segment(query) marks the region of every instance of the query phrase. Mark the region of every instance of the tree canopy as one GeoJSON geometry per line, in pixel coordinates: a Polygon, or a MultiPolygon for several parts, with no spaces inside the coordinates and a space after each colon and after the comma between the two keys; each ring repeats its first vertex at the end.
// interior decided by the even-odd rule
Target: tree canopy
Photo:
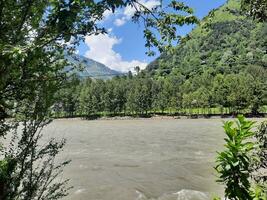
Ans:
{"type": "MultiPolygon", "coordinates": [[[[56,178],[62,171],[61,167],[65,166],[67,162],[56,164],[55,159],[65,142],[52,139],[45,145],[40,145],[41,131],[50,121],[51,111],[50,107],[55,105],[55,92],[59,90],[67,78],[64,67],[69,64],[65,59],[65,55],[70,55],[75,51],[75,47],[88,35],[105,33],[105,27],[101,27],[100,22],[104,17],[104,13],[108,11],[113,13],[117,10],[129,6],[134,8],[136,12],[133,17],[134,22],[144,24],[144,35],[149,56],[153,54],[153,46],[161,51],[169,49],[173,41],[178,40],[177,27],[182,25],[198,22],[193,14],[193,10],[184,4],[176,1],[171,1],[169,5],[159,5],[150,10],[137,0],[102,0],[98,1],[90,0],[0,0],[0,135],[12,134],[12,139],[9,146],[2,145],[0,167],[0,198],[5,200],[12,199],[59,199],[67,194],[66,181],[56,182],[56,178]]],[[[73,112],[76,105],[71,98],[76,98],[70,94],[64,97],[69,100],[67,104],[68,112],[73,112]]],[[[95,94],[88,102],[95,102],[99,100],[99,95],[95,94]]],[[[108,100],[105,106],[114,109],[114,102],[108,100]]],[[[94,103],[87,111],[90,112],[100,108],[94,103]]],[[[117,91],[106,95],[107,100],[117,95],[117,91]]]]}
{"type": "Polygon", "coordinates": [[[262,21],[266,21],[267,19],[267,1],[265,0],[242,0],[241,4],[242,10],[250,16],[251,16],[255,19],[262,21]]]}

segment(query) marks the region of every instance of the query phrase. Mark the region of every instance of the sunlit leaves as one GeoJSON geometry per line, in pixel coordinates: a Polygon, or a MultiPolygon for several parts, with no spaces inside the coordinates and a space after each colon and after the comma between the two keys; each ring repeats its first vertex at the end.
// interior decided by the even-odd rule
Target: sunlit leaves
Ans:
{"type": "Polygon", "coordinates": [[[227,136],[225,139],[226,143],[225,145],[226,149],[218,154],[217,160],[217,164],[216,169],[219,174],[219,178],[218,181],[224,183],[226,186],[225,192],[225,196],[230,199],[237,199],[235,200],[247,199],[248,200],[253,198],[250,194],[251,185],[249,179],[251,171],[250,166],[251,161],[252,151],[255,147],[255,143],[249,141],[255,133],[252,130],[254,122],[246,120],[243,116],[238,116],[238,120],[236,122],[228,121],[224,123],[224,129],[227,136]]]}
{"type": "Polygon", "coordinates": [[[189,7],[181,3],[173,0],[170,4],[165,7],[162,5],[157,6],[150,10],[144,6],[137,3],[133,2],[133,7],[136,3],[137,10],[133,18],[134,21],[138,22],[143,21],[145,28],[144,32],[144,36],[146,40],[146,46],[148,49],[147,55],[154,55],[155,52],[151,48],[155,47],[161,52],[170,50],[174,41],[175,43],[179,42],[180,38],[177,27],[182,26],[186,24],[194,24],[198,22],[198,19],[193,15],[193,10],[189,7]]]}

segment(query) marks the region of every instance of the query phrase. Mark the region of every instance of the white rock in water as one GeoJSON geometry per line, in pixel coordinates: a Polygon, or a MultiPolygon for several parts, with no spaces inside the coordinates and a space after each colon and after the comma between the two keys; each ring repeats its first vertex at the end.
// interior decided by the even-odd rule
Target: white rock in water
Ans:
{"type": "Polygon", "coordinates": [[[141,192],[136,190],[136,192],[138,196],[136,199],[137,200],[148,200],[146,196],[141,192]]]}
{"type": "Polygon", "coordinates": [[[186,190],[184,189],[176,193],[168,194],[164,194],[161,196],[155,199],[153,198],[147,198],[142,192],[136,191],[136,192],[138,195],[139,196],[135,199],[138,200],[210,200],[210,196],[206,193],[198,191],[192,190],[186,190]]]}
{"type": "Polygon", "coordinates": [[[75,191],[74,194],[79,194],[84,192],[86,190],[84,189],[79,189],[75,191]]]}
{"type": "Polygon", "coordinates": [[[208,200],[210,199],[208,194],[207,194],[203,192],[191,190],[186,190],[184,189],[174,194],[177,194],[177,200],[208,200]]]}

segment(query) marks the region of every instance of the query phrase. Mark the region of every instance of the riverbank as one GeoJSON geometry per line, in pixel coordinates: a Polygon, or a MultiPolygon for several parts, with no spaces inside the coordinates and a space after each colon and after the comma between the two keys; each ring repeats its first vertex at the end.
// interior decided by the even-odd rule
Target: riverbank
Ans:
{"type": "MultiPolygon", "coordinates": [[[[223,119],[227,118],[231,119],[232,118],[236,118],[237,115],[228,114],[220,115],[215,114],[203,115],[160,115],[156,114],[154,115],[127,115],[119,116],[121,115],[115,116],[117,115],[113,116],[112,115],[108,116],[95,115],[91,116],[84,116],[64,117],[56,117],[55,119],[59,120],[61,119],[65,119],[76,120],[74,119],[81,120],[129,120],[164,120],[183,119],[223,119]]],[[[256,115],[248,114],[244,114],[246,118],[267,118],[267,114],[260,114],[256,115]]]]}

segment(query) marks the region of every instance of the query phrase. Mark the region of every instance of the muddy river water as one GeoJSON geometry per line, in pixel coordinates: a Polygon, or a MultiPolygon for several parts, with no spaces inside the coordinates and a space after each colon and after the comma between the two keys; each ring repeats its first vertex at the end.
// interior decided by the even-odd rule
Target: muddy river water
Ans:
{"type": "Polygon", "coordinates": [[[94,121],[72,120],[56,120],[45,129],[48,134],[59,137],[65,137],[67,141],[64,152],[60,154],[61,159],[72,159],[71,164],[65,168],[63,176],[70,179],[70,184],[73,188],[66,200],[146,200],[150,199],[161,200],[207,200],[215,194],[221,195],[223,188],[215,182],[214,159],[215,161],[216,151],[221,150],[223,146],[223,138],[222,119],[170,119],[166,120],[154,119],[138,120],[102,120],[94,121]]]}

